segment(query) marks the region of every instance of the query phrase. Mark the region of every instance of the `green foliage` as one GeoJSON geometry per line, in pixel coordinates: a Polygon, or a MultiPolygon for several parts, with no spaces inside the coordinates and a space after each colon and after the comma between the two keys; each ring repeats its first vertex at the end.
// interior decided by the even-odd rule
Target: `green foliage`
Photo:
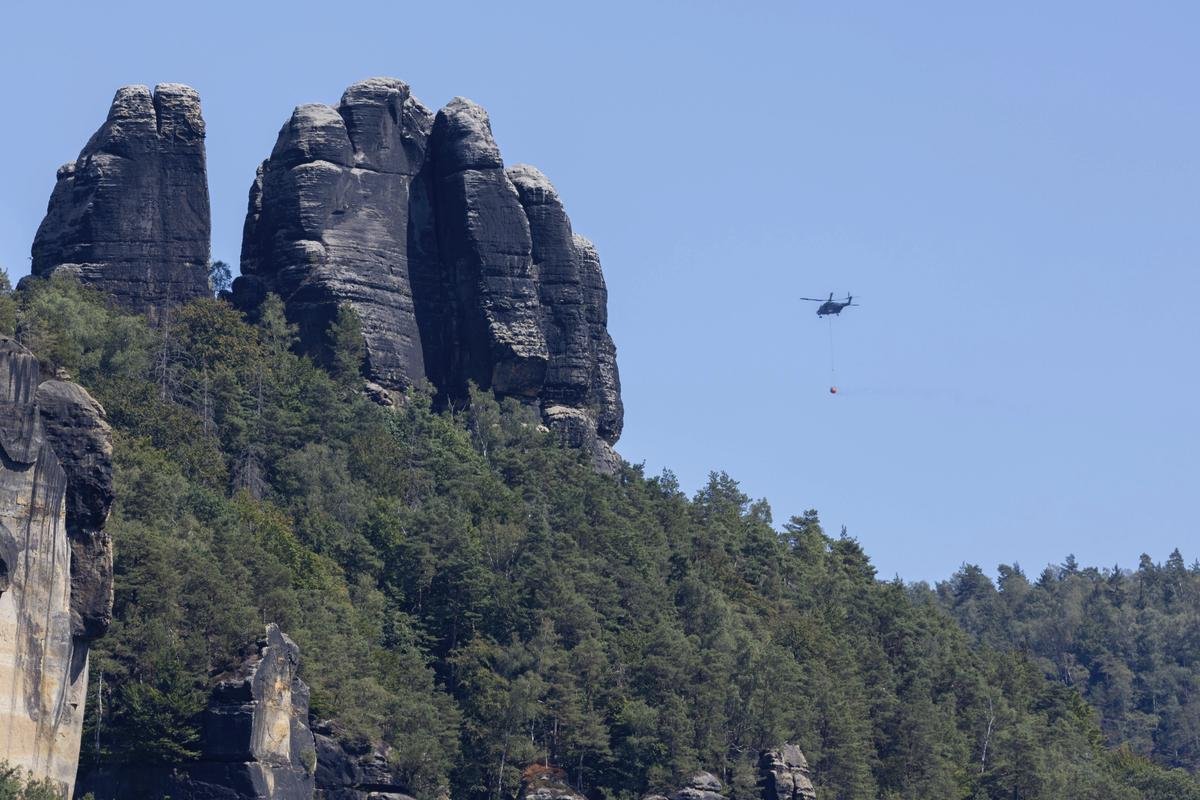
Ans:
{"type": "MultiPolygon", "coordinates": [[[[341,737],[387,743],[389,758],[417,797],[511,798],[523,767],[535,761],[561,766],[580,789],[623,800],[673,786],[697,767],[714,771],[741,796],[749,790],[755,751],[790,740],[806,750],[822,799],[931,798],[1054,800],[1061,798],[1193,797],[1193,778],[1105,747],[1095,714],[1075,690],[1045,679],[1040,662],[966,633],[930,589],[880,582],[857,541],[825,534],[814,511],[775,528],[766,502],[752,502],[729,476],[718,473],[691,499],[668,472],[653,478],[628,465],[615,478],[597,475],[578,452],[560,448],[527,406],[475,391],[466,410],[437,411],[419,389],[394,409],[381,409],[354,392],[362,362],[361,329],[350,311],[340,312],[329,334],[334,360],[330,373],[291,352],[297,338],[278,298],[270,297],[254,325],[218,300],[199,300],[154,327],[114,311],[69,280],[51,280],[18,293],[16,328],[48,365],[69,368],[106,406],[116,430],[117,505],[110,523],[117,554],[114,624],[92,653],[92,686],[83,756],[88,763],[185,760],[194,754],[199,713],[212,679],[237,664],[266,621],[275,621],[299,643],[315,717],[334,718],[341,737]]],[[[986,581],[973,576],[962,586],[963,607],[988,620],[986,581]]]]}
{"type": "Polygon", "coordinates": [[[33,780],[23,770],[9,765],[5,762],[0,761],[0,800],[61,800],[62,794],[53,782],[48,780],[33,780]]]}
{"type": "Polygon", "coordinates": [[[1072,556],[1059,568],[1048,568],[1032,583],[1016,565],[1001,565],[997,586],[977,567],[968,565],[937,588],[939,600],[977,639],[993,648],[1026,651],[1048,679],[1079,691],[1097,710],[1109,745],[1120,745],[1164,765],[1196,772],[1200,761],[1200,565],[1187,566],[1178,549],[1161,565],[1144,555],[1137,570],[1081,568],[1072,556]]]}
{"type": "Polygon", "coordinates": [[[12,285],[6,270],[0,267],[0,335],[11,336],[15,334],[17,317],[17,306],[16,301],[12,294],[12,285]]]}
{"type": "Polygon", "coordinates": [[[221,260],[210,261],[208,276],[208,280],[210,292],[215,295],[219,295],[221,292],[229,290],[233,280],[232,269],[229,264],[221,260]]]}
{"type": "Polygon", "coordinates": [[[330,372],[337,381],[352,386],[356,385],[361,379],[361,372],[366,356],[366,349],[360,320],[354,308],[348,302],[343,302],[338,307],[336,318],[330,326],[328,335],[331,355],[330,364],[330,372]]]}

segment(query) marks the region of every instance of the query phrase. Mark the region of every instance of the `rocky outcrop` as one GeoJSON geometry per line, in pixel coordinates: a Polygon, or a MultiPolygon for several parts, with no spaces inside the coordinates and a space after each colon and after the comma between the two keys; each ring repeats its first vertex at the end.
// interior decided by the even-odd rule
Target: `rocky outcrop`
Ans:
{"type": "Polygon", "coordinates": [[[316,356],[325,353],[325,334],[341,302],[349,302],[361,317],[370,374],[387,387],[407,387],[426,374],[421,321],[436,330],[443,321],[418,320],[414,292],[422,301],[422,310],[445,308],[445,298],[425,296],[442,290],[436,279],[437,258],[426,169],[426,151],[434,117],[399,80],[373,79],[350,86],[338,106],[300,105],[280,132],[271,157],[262,163],[253,186],[243,237],[242,276],[235,282],[235,295],[243,306],[253,307],[268,290],[286,299],[288,317],[299,326],[302,340],[316,356]]]}
{"type": "MultiPolygon", "coordinates": [[[[794,745],[786,744],[777,749],[760,751],[757,767],[758,776],[757,787],[760,800],[815,800],[816,796],[807,761],[800,748],[794,745]]],[[[646,794],[641,800],[741,800],[741,795],[732,794],[717,776],[709,772],[703,771],[693,774],[682,787],[665,794],[646,794]]]]}
{"type": "Polygon", "coordinates": [[[794,745],[786,745],[776,750],[762,751],[759,763],[760,785],[763,800],[815,800],[816,794],[806,758],[800,748],[794,745]]]}
{"type": "Polygon", "coordinates": [[[620,461],[611,448],[620,436],[623,415],[614,346],[607,330],[607,293],[594,246],[574,233],[561,200],[548,179],[533,167],[518,166],[506,171],[485,110],[459,97],[433,116],[397,79],[372,79],[350,86],[337,106],[307,105],[296,108],[252,186],[243,242],[242,275],[234,284],[233,301],[252,315],[269,291],[282,297],[289,319],[300,327],[302,346],[321,360],[328,357],[327,330],[341,303],[348,303],[358,312],[367,349],[366,377],[383,389],[402,390],[427,379],[444,399],[465,399],[468,383],[539,406],[547,423],[566,442],[587,448],[599,468],[613,471],[620,461]]]}
{"type": "Polygon", "coordinates": [[[541,324],[537,276],[532,262],[530,228],[516,190],[505,171],[485,110],[468,100],[457,97],[437,114],[432,138],[438,239],[443,266],[452,286],[459,311],[459,340],[456,348],[461,364],[460,376],[505,395],[538,398],[546,375],[548,352],[541,324]]]}
{"type": "Polygon", "coordinates": [[[255,649],[238,670],[218,681],[204,714],[200,758],[197,762],[168,766],[122,765],[98,769],[81,778],[79,792],[92,791],[98,800],[149,800],[168,796],[180,800],[312,800],[315,791],[316,745],[308,724],[309,690],[298,676],[299,648],[272,623],[255,649]]]}
{"type": "Polygon", "coordinates": [[[721,780],[715,775],[709,772],[701,771],[692,775],[684,786],[670,795],[670,800],[728,800],[725,796],[725,788],[721,780]]]}
{"type": "Polygon", "coordinates": [[[41,382],[38,360],[11,339],[0,337],[0,674],[0,759],[56,783],[68,796],[75,780],[87,687],[89,642],[106,631],[112,614],[112,546],[104,527],[112,502],[111,433],[102,408],[80,387],[58,380],[41,382]]]}
{"type": "Polygon", "coordinates": [[[390,765],[386,748],[369,745],[357,746],[352,743],[334,738],[333,728],[327,723],[317,723],[314,727],[317,756],[316,779],[316,800],[412,800],[402,782],[390,765]]]}
{"type": "Polygon", "coordinates": [[[535,764],[526,768],[522,774],[522,780],[518,794],[518,800],[586,800],[583,795],[570,786],[566,771],[559,768],[535,764]]]}
{"type": "Polygon", "coordinates": [[[77,275],[82,282],[108,293],[123,307],[153,314],[208,292],[208,267],[210,252],[210,215],[205,156],[205,127],[196,90],[179,84],[159,84],[152,93],[146,86],[126,86],[117,91],[106,121],[87,143],[76,160],[60,168],[45,216],[32,247],[32,275],[44,277],[63,270],[77,275]]]}

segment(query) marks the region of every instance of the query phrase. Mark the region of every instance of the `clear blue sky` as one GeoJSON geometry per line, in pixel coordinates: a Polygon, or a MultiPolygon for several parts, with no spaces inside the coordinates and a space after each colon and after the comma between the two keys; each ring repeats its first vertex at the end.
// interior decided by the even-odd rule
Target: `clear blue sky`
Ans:
{"type": "Polygon", "coordinates": [[[620,452],[653,473],[668,465],[692,491],[712,468],[727,470],[750,494],[770,499],[778,521],[815,506],[833,532],[845,523],[886,577],[937,580],[969,560],[989,569],[1015,560],[1032,572],[1073,552],[1085,564],[1133,566],[1144,550],[1160,561],[1177,545],[1189,560],[1200,555],[1195,506],[1200,495],[1200,268],[1200,5],[1191,2],[827,3],[605,3],[294,3],[15,4],[6,10],[0,57],[0,262],[21,276],[59,164],[72,159],[103,117],[118,84],[180,81],[199,88],[207,121],[215,256],[236,263],[248,184],[294,104],[336,101],[345,85],[372,74],[402,77],[431,108],[461,93],[487,106],[507,163],[534,162],[560,187],[577,230],[598,243],[605,268],[628,415],[620,452]],[[831,291],[860,294],[863,304],[834,323],[839,395],[829,396],[829,330],[798,297],[831,291]]]}

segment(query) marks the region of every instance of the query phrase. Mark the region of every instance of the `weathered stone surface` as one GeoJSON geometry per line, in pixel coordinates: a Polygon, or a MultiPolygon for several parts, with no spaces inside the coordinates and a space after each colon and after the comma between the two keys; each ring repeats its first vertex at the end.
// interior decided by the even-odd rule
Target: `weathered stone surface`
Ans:
{"type": "Polygon", "coordinates": [[[559,195],[545,175],[530,165],[518,165],[507,171],[516,188],[530,226],[533,258],[537,272],[541,312],[540,325],[545,336],[549,357],[547,372],[540,396],[546,424],[559,432],[565,443],[589,451],[597,468],[612,474],[620,463],[611,446],[619,436],[623,418],[614,346],[607,330],[607,293],[595,248],[588,240],[574,234],[559,195]]]}
{"type": "Polygon", "coordinates": [[[400,779],[389,766],[387,750],[372,746],[357,747],[352,744],[334,738],[334,731],[329,723],[316,723],[314,727],[317,752],[316,783],[318,800],[412,800],[400,779]]]}
{"type": "Polygon", "coordinates": [[[580,406],[586,401],[591,381],[592,352],[581,271],[570,222],[557,192],[547,178],[537,168],[527,165],[517,165],[506,172],[516,189],[530,229],[533,261],[537,272],[541,315],[541,327],[546,341],[549,359],[540,396],[544,403],[580,406]]]}
{"type": "Polygon", "coordinates": [[[560,405],[551,405],[543,408],[542,415],[549,429],[557,435],[561,444],[583,450],[590,456],[593,465],[599,472],[611,475],[616,473],[620,467],[621,460],[609,443],[597,435],[596,421],[590,410],[560,405]]]}
{"type": "Polygon", "coordinates": [[[686,785],[671,795],[670,800],[727,800],[724,796],[724,786],[718,777],[708,772],[701,771],[693,775],[688,781],[686,785]]]}
{"type": "Polygon", "coordinates": [[[806,758],[798,746],[788,744],[776,750],[762,751],[759,764],[760,782],[763,800],[815,800],[816,794],[806,758]]]}
{"type": "Polygon", "coordinates": [[[200,758],[197,762],[168,766],[123,765],[99,769],[81,777],[79,792],[91,791],[100,800],[148,800],[167,796],[183,800],[312,800],[315,789],[316,742],[308,726],[309,688],[298,678],[299,648],[272,623],[255,649],[237,671],[217,683],[204,714],[200,758]]]}
{"type": "Polygon", "coordinates": [[[425,360],[413,294],[429,291],[430,274],[436,274],[436,249],[423,166],[433,116],[399,80],[371,79],[349,87],[338,106],[308,105],[298,107],[280,133],[271,157],[262,164],[252,190],[243,239],[242,274],[233,287],[238,305],[253,309],[268,290],[282,296],[289,318],[298,325],[305,348],[319,357],[327,354],[326,332],[341,302],[350,302],[362,320],[369,374],[385,386],[404,388],[425,376],[425,360]]]}
{"type": "Polygon", "coordinates": [[[540,326],[541,314],[536,272],[533,266],[529,226],[516,189],[505,173],[487,114],[481,107],[463,98],[455,98],[437,114],[432,134],[438,242],[442,260],[461,309],[458,348],[463,377],[505,395],[534,398],[540,394],[549,358],[545,338],[540,326]]]}
{"type": "Polygon", "coordinates": [[[608,330],[607,291],[598,254],[593,244],[583,236],[576,234],[573,238],[579,263],[589,329],[592,356],[590,384],[586,404],[596,415],[598,436],[610,445],[615,444],[622,432],[624,412],[616,354],[616,347],[608,330]]]}
{"type": "Polygon", "coordinates": [[[111,621],[113,600],[113,554],[111,536],[103,529],[113,502],[112,435],[102,407],[76,383],[50,379],[39,386],[36,396],[46,437],[67,475],[66,510],[67,533],[71,548],[71,613],[72,635],[88,639],[97,638],[106,632],[111,621]]]}
{"type": "Polygon", "coordinates": [[[434,117],[399,80],[376,78],[350,86],[337,106],[301,105],[281,131],[272,156],[263,163],[251,191],[243,244],[242,275],[234,284],[234,303],[253,314],[270,291],[283,298],[289,319],[299,325],[303,348],[323,359],[328,353],[327,331],[340,303],[349,303],[359,313],[367,349],[367,378],[378,387],[401,390],[427,379],[442,398],[465,399],[468,382],[539,406],[563,439],[595,451],[597,463],[612,472],[620,462],[611,446],[619,438],[623,415],[613,342],[607,331],[607,293],[594,247],[574,233],[556,189],[534,167],[518,166],[506,171],[485,110],[468,100],[456,97],[434,117]]]}
{"type": "Polygon", "coordinates": [[[77,160],[60,168],[47,210],[32,247],[32,275],[43,277],[62,270],[76,274],[84,283],[111,294],[118,303],[136,311],[153,313],[207,293],[211,227],[204,144],[205,128],[196,91],[180,84],[159,84],[152,93],[146,86],[126,86],[116,92],[107,120],[84,147],[77,160]]]}
{"type": "Polygon", "coordinates": [[[0,730],[0,759],[56,782],[68,796],[75,781],[86,693],[89,641],[105,631],[112,613],[112,546],[103,529],[112,500],[110,432],[101,407],[79,387],[59,381],[41,382],[37,359],[12,340],[0,337],[0,730]]]}

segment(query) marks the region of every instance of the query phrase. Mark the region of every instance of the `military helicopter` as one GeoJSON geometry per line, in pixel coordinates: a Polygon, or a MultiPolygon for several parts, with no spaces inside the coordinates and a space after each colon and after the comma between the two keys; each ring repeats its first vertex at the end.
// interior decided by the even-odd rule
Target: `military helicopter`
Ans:
{"type": "Polygon", "coordinates": [[[810,298],[804,297],[799,299],[803,300],[822,303],[816,312],[819,317],[830,315],[839,315],[843,309],[849,306],[858,306],[852,302],[853,296],[848,294],[845,301],[834,301],[832,291],[827,299],[810,298]]]}

